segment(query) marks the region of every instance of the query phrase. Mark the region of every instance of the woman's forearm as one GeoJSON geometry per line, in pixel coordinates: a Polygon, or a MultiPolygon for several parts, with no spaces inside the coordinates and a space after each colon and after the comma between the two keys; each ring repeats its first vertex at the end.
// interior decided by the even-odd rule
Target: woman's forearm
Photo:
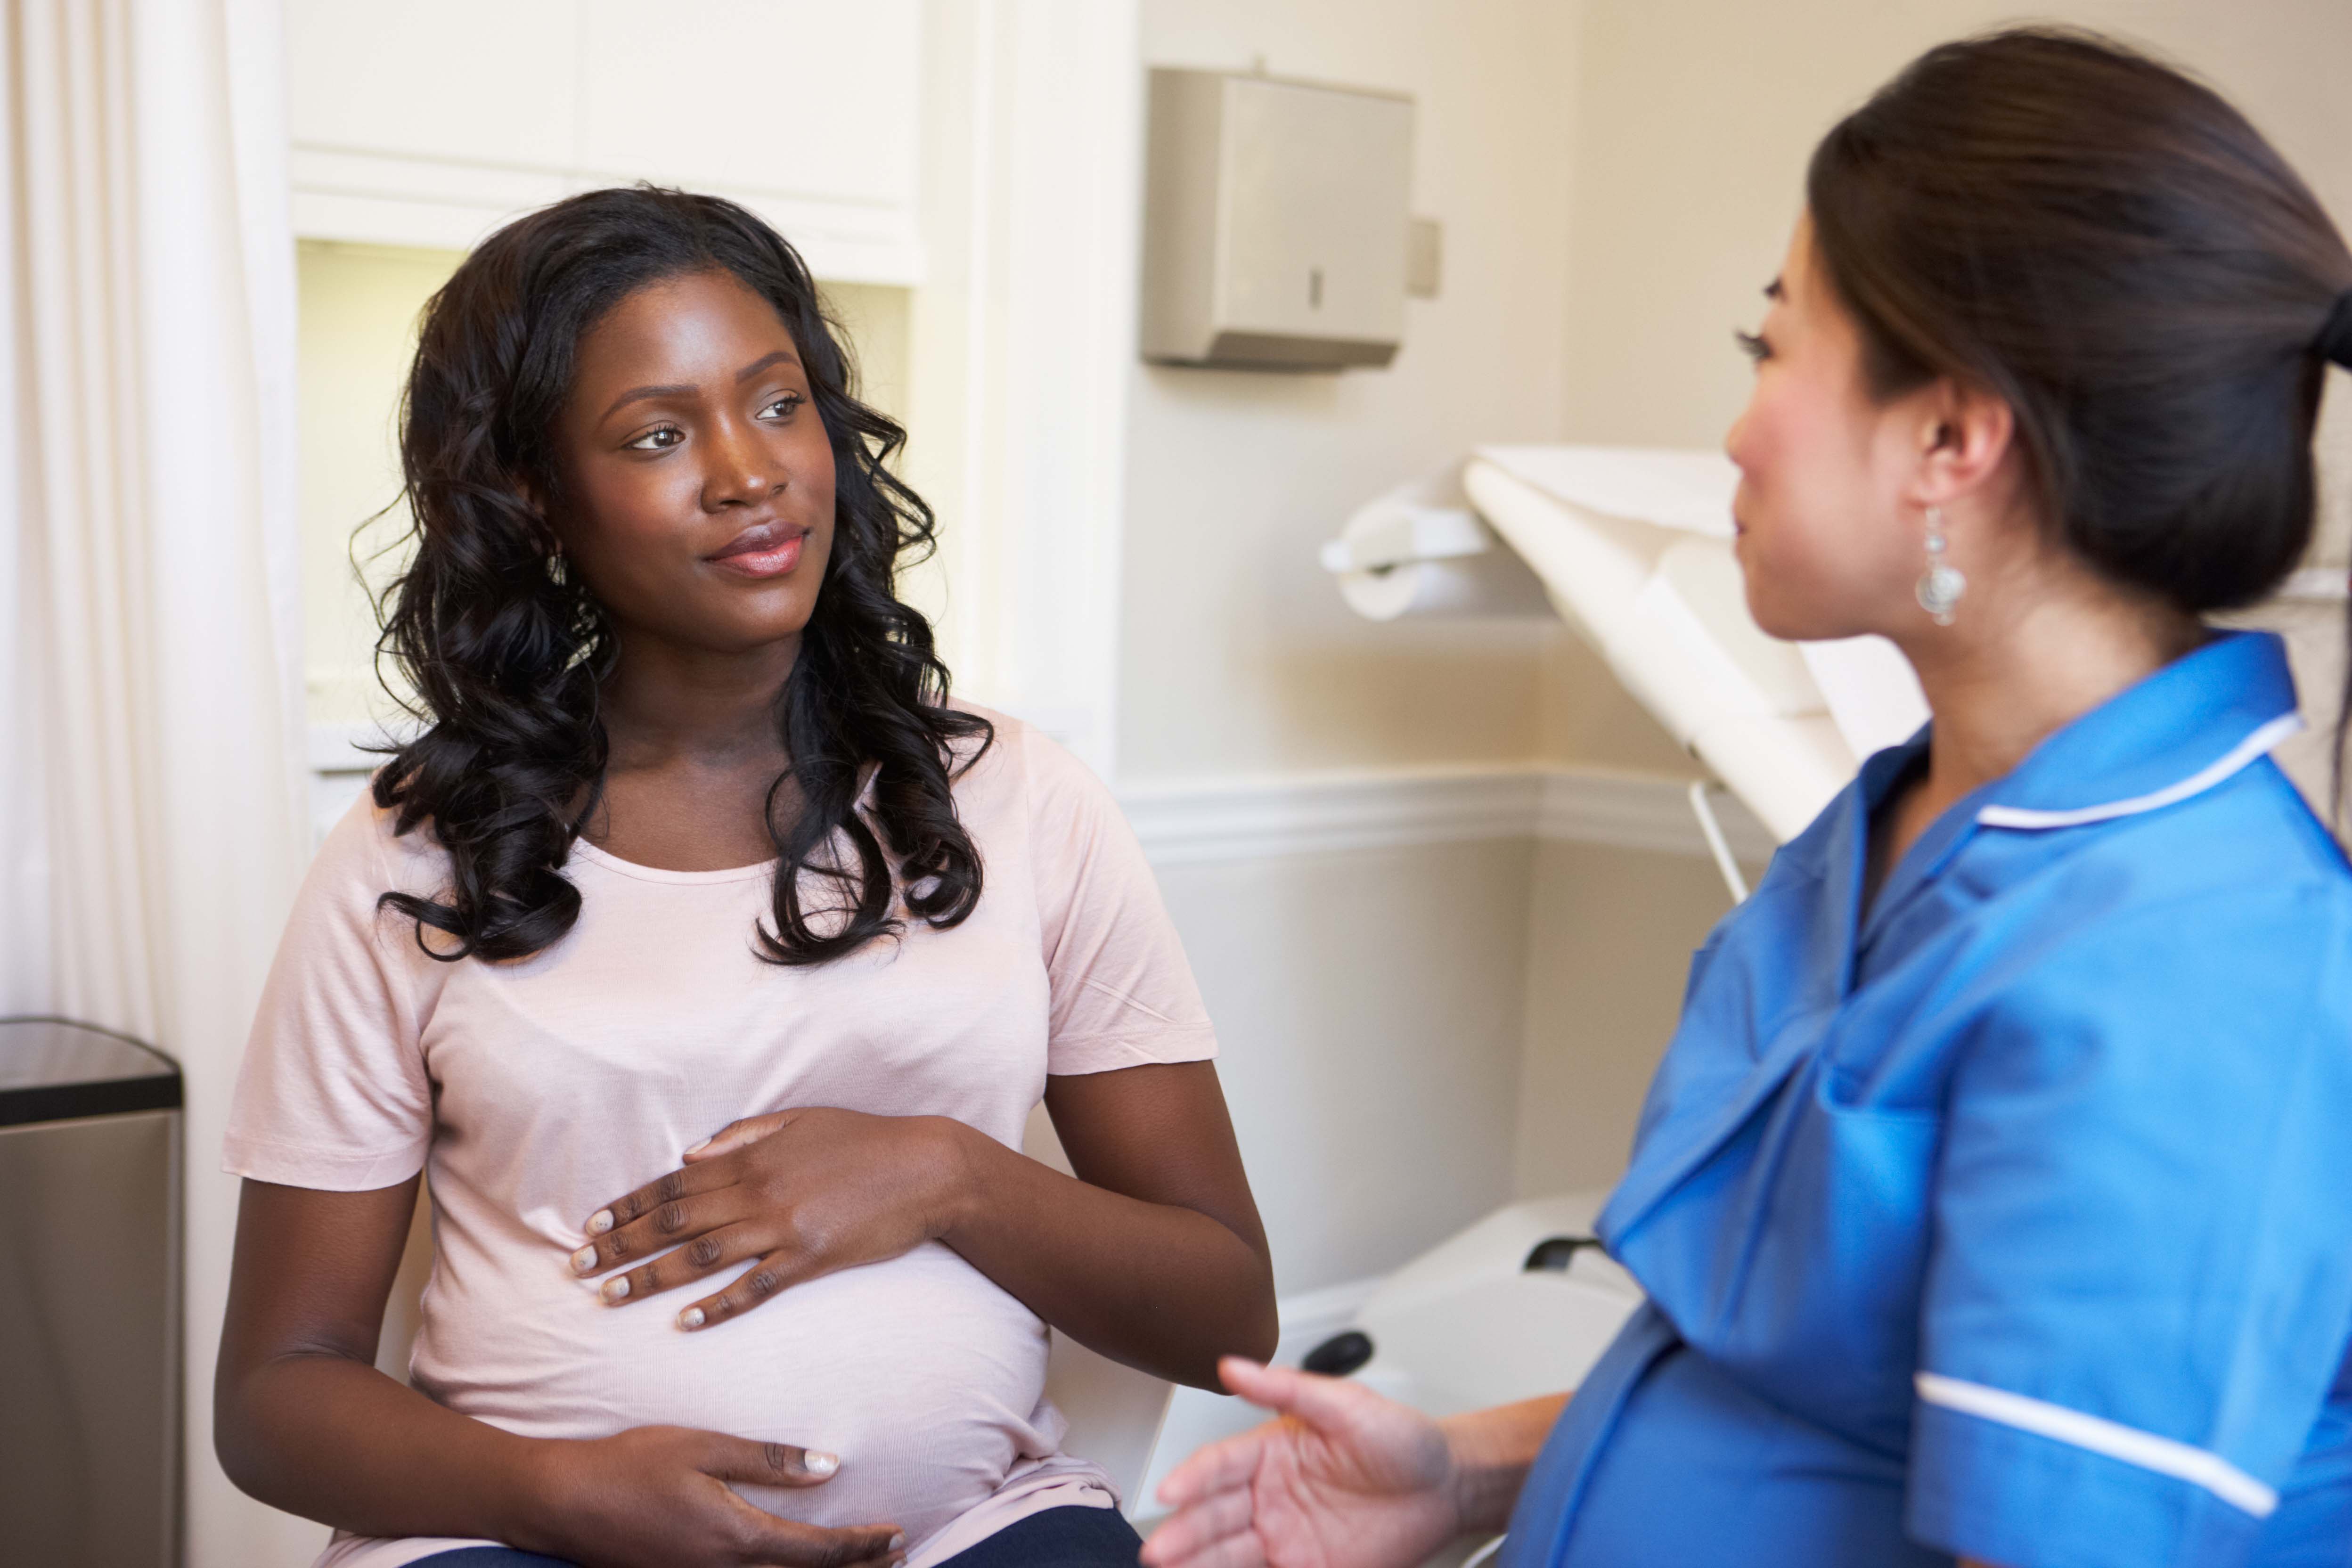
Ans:
{"type": "Polygon", "coordinates": [[[1226,1353],[1266,1359],[1277,1336],[1270,1268],[1263,1256],[1230,1226],[1195,1209],[1129,1197],[1066,1175],[958,1123],[950,1123],[960,1172],[942,1240],[1048,1323],[1110,1358],[1193,1386],[1216,1389],[1216,1360],[1226,1353]]]}
{"type": "Polygon", "coordinates": [[[1496,1531],[1505,1528],[1535,1458],[1561,1415],[1570,1394],[1559,1394],[1465,1414],[1441,1422],[1454,1457],[1456,1508],[1465,1531],[1496,1531]]]}
{"type": "Polygon", "coordinates": [[[445,1535],[504,1539],[528,1525],[531,1443],[449,1410],[375,1370],[383,1311],[416,1208],[418,1177],[391,1187],[354,1192],[316,1190],[247,1180],[242,1189],[234,1267],[215,1379],[214,1436],[221,1466],[243,1490],[281,1509],[363,1533],[445,1535]]]}
{"type": "Polygon", "coordinates": [[[536,1536],[531,1508],[533,1442],[457,1413],[348,1355],[323,1352],[278,1355],[236,1373],[220,1391],[215,1406],[215,1443],[222,1465],[242,1490],[278,1508],[362,1534],[387,1536],[418,1535],[490,1539],[528,1545],[536,1536]]]}

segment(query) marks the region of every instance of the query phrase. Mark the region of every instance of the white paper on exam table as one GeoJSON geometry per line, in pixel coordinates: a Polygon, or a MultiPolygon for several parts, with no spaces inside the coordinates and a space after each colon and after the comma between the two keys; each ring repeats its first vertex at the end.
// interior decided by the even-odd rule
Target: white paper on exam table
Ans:
{"type": "MultiPolygon", "coordinates": [[[[1473,455],[1560,502],[1610,517],[1727,542],[1736,535],[1730,507],[1739,477],[1736,467],[1721,452],[1557,446],[1492,446],[1476,448],[1473,455]]],[[[1856,761],[1910,738],[1927,719],[1927,702],[1907,660],[1884,637],[1866,637],[1795,645],[1833,723],[1856,761]]],[[[1692,606],[1703,622],[1753,624],[1741,602],[1708,595],[1713,603],[1692,606]]]]}
{"type": "Polygon", "coordinates": [[[1728,540],[1736,533],[1730,504],[1738,479],[1737,468],[1720,452],[1664,448],[1505,445],[1476,447],[1472,457],[1495,464],[1526,483],[1563,501],[1610,516],[1728,540]]]}
{"type": "Polygon", "coordinates": [[[1428,478],[1398,487],[1359,508],[1321,552],[1322,564],[1337,576],[1343,599],[1359,616],[1378,622],[1423,616],[1550,618],[1555,613],[1547,592],[1522,558],[1503,544],[1474,510],[1461,487],[1461,461],[1428,478]]]}

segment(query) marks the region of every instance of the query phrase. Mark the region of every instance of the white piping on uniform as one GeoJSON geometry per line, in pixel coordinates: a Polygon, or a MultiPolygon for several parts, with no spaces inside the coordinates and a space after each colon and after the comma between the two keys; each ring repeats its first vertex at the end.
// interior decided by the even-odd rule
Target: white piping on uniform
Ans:
{"type": "Polygon", "coordinates": [[[1980,808],[1976,820],[1980,826],[2025,829],[2048,829],[2083,825],[2149,811],[2177,803],[2219,784],[2305,727],[2299,714],[2289,713],[2263,724],[2218,761],[2170,786],[2142,795],[2111,803],[2069,810],[2042,810],[1991,805],[1980,808]]]}
{"type": "Polygon", "coordinates": [[[2210,1451],[2053,1404],[1923,1370],[1915,1374],[1915,1386],[1921,1401],[2032,1433],[2191,1483],[2255,1518],[2268,1517],[2278,1505],[2276,1491],[2210,1451]]]}

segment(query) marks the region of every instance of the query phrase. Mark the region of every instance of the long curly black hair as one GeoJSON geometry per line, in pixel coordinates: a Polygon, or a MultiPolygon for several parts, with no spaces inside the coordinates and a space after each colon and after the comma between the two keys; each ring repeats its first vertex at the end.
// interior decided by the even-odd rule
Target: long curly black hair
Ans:
{"type": "Polygon", "coordinates": [[[760,955],[781,965],[821,963],[904,929],[898,905],[936,928],[956,925],[975,909],[983,883],[980,855],[959,820],[950,786],[993,738],[986,720],[946,706],[950,680],[926,619],[895,595],[896,570],[929,553],[936,535],[932,510],[886,466],[906,439],[903,428],[852,395],[852,372],[805,265],[789,244],[750,211],[713,196],[640,185],[580,194],[502,227],[467,258],[427,307],[401,415],[401,454],[416,552],[382,599],[380,651],[407,680],[421,733],[394,749],[372,787],[403,835],[426,824],[448,856],[450,885],[437,899],[390,890],[380,903],[415,920],[417,942],[440,960],[524,958],[556,942],[578,918],[581,896],[562,868],[599,798],[609,750],[598,695],[618,653],[606,611],[565,564],[548,517],[564,505],[551,432],[570,391],[581,337],[625,298],[653,282],[701,271],[730,273],[773,305],[797,346],[836,464],[835,533],[819,595],[774,713],[790,767],[769,792],[767,823],[778,857],[771,926],[757,930],[760,955]]]}

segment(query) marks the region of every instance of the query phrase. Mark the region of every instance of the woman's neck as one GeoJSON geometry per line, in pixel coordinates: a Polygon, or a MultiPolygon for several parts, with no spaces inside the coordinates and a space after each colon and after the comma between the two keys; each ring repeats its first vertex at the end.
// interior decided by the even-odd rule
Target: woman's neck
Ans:
{"type": "Polygon", "coordinates": [[[773,856],[778,808],[773,790],[789,763],[776,716],[776,700],[797,658],[798,639],[738,653],[719,653],[623,631],[618,659],[601,696],[610,754],[594,813],[583,829],[590,842],[627,861],[677,872],[729,869],[766,860],[773,856]]]}
{"type": "Polygon", "coordinates": [[[601,705],[615,771],[659,766],[677,760],[711,764],[782,756],[782,742],[776,720],[776,700],[797,659],[799,637],[749,650],[723,652],[684,647],[662,638],[624,633],[614,668],[603,691],[601,705]]]}
{"type": "Polygon", "coordinates": [[[1934,720],[1926,774],[1904,800],[1892,803],[1880,855],[1882,870],[1948,808],[1978,788],[2015,770],[2042,741],[2195,647],[2206,635],[2200,622],[2177,609],[2119,592],[2083,566],[2043,559],[2032,570],[1973,587],[1952,628],[1926,625],[1895,638],[1917,672],[1934,720]]]}

